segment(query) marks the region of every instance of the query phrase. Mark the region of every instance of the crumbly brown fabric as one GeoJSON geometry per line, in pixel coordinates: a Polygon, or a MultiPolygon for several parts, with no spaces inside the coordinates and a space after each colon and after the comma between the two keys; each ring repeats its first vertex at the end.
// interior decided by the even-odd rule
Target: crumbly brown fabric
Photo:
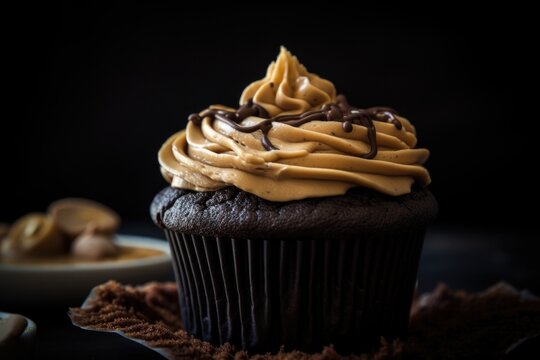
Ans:
{"type": "Polygon", "coordinates": [[[119,331],[128,337],[145,341],[151,347],[164,349],[170,359],[293,360],[331,360],[346,359],[353,360],[414,359],[500,359],[507,348],[519,339],[540,333],[540,300],[524,297],[506,285],[497,285],[481,293],[473,294],[451,290],[442,283],[431,293],[416,300],[411,311],[410,335],[405,341],[397,340],[390,343],[381,338],[381,347],[375,353],[341,356],[331,347],[324,347],[320,353],[308,354],[297,351],[260,355],[237,351],[229,343],[218,347],[194,338],[182,330],[179,313],[177,292],[175,283],[153,283],[137,288],[122,285],[112,281],[96,288],[90,301],[81,308],[70,308],[70,316],[75,325],[93,330],[106,331],[119,331]]]}
{"type": "Polygon", "coordinates": [[[179,232],[198,235],[256,239],[300,239],[357,238],[359,234],[380,234],[422,229],[433,220],[437,212],[437,202],[428,189],[416,188],[409,194],[397,197],[390,196],[366,189],[358,188],[351,189],[346,195],[320,198],[310,198],[296,201],[282,202],[271,202],[234,187],[229,187],[209,192],[198,192],[167,187],[155,197],[150,209],[153,220],[160,227],[179,232]]]}

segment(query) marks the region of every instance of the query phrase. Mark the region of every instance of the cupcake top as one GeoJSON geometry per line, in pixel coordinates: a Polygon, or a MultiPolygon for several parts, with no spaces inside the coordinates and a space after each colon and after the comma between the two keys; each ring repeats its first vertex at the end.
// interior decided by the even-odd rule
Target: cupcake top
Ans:
{"type": "Polygon", "coordinates": [[[336,95],[334,84],[308,71],[289,51],[282,47],[277,60],[270,64],[265,77],[248,85],[241,95],[239,109],[214,104],[198,114],[191,114],[187,127],[169,138],[159,151],[159,160],[163,176],[173,187],[198,191],[212,191],[231,185],[269,201],[287,201],[313,197],[340,195],[355,187],[364,187],[389,195],[397,196],[409,193],[414,182],[425,187],[431,182],[428,171],[422,166],[429,156],[429,150],[415,148],[417,140],[414,126],[393,109],[378,107],[362,109],[351,106],[343,95],[336,95]]]}

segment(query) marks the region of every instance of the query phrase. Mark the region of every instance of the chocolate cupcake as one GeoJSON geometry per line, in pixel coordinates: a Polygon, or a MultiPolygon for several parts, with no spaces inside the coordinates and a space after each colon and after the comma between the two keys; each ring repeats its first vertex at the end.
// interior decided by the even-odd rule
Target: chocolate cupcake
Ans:
{"type": "Polygon", "coordinates": [[[416,148],[416,132],[410,122],[389,108],[360,109],[349,105],[343,95],[337,95],[333,84],[308,71],[283,47],[278,59],[270,65],[266,77],[249,85],[243,92],[238,110],[217,105],[190,116],[187,128],[169,138],[158,153],[162,174],[172,184],[155,197],[150,210],[155,223],[164,229],[171,246],[183,320],[187,331],[214,344],[229,342],[240,348],[261,352],[276,351],[281,347],[314,352],[331,343],[341,352],[364,350],[378,343],[381,335],[388,339],[405,336],[420,253],[426,226],[435,218],[437,203],[426,187],[430,182],[429,172],[422,166],[429,156],[428,150],[416,148]]]}

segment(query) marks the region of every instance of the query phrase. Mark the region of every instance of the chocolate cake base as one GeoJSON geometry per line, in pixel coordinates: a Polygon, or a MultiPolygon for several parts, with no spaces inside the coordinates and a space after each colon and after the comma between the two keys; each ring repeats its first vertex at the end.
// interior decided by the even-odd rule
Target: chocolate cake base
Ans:
{"type": "Polygon", "coordinates": [[[263,199],[234,187],[228,187],[215,191],[199,192],[166,187],[153,200],[150,211],[153,220],[157,225],[165,230],[202,236],[271,240],[293,240],[300,239],[323,240],[331,239],[356,240],[359,234],[368,235],[394,235],[395,233],[415,231],[419,228],[424,228],[434,220],[438,207],[435,197],[426,188],[414,188],[410,194],[394,197],[382,194],[368,189],[358,188],[350,189],[345,195],[319,198],[313,198],[284,202],[274,202],[263,199]]]}
{"type": "MultiPolygon", "coordinates": [[[[473,294],[451,290],[445,285],[440,285],[431,293],[418,298],[412,305],[409,338],[390,342],[381,337],[381,347],[373,352],[342,357],[330,346],[324,347],[318,353],[309,354],[297,351],[281,351],[275,354],[255,354],[237,350],[228,343],[218,347],[193,337],[183,330],[180,314],[176,285],[172,283],[154,283],[138,288],[121,285],[115,282],[109,282],[96,288],[83,307],[70,309],[70,317],[75,325],[89,330],[118,332],[124,336],[137,341],[159,352],[169,359],[254,359],[261,360],[316,359],[335,360],[344,358],[353,360],[384,359],[486,359],[513,358],[511,353],[519,353],[519,348],[508,351],[514,343],[540,335],[540,300],[524,291],[520,293],[508,285],[501,283],[481,293],[473,294]]],[[[531,346],[524,352],[533,358],[539,355],[538,349],[531,346]]]]}

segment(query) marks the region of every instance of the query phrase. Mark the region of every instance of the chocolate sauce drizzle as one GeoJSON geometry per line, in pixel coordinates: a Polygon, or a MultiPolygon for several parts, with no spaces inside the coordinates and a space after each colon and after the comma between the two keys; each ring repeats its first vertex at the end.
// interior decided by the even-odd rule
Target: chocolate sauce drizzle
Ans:
{"type": "Polygon", "coordinates": [[[396,116],[397,112],[391,108],[383,107],[373,107],[366,109],[357,108],[350,105],[344,95],[337,95],[335,103],[324,105],[321,109],[294,115],[283,115],[270,118],[268,112],[261,106],[254,103],[251,99],[234,112],[214,109],[209,109],[200,114],[191,114],[187,119],[199,127],[205,117],[224,122],[236,130],[245,133],[251,133],[261,129],[263,135],[261,142],[266,151],[278,150],[268,138],[268,134],[274,122],[283,123],[292,126],[297,127],[311,121],[341,121],[344,132],[352,132],[353,124],[366,127],[368,131],[368,138],[370,145],[370,151],[360,157],[370,159],[375,157],[377,153],[376,131],[373,121],[392,123],[400,131],[402,124],[396,116]],[[256,116],[265,119],[259,123],[251,126],[244,126],[239,123],[250,116],[256,116]]]}

